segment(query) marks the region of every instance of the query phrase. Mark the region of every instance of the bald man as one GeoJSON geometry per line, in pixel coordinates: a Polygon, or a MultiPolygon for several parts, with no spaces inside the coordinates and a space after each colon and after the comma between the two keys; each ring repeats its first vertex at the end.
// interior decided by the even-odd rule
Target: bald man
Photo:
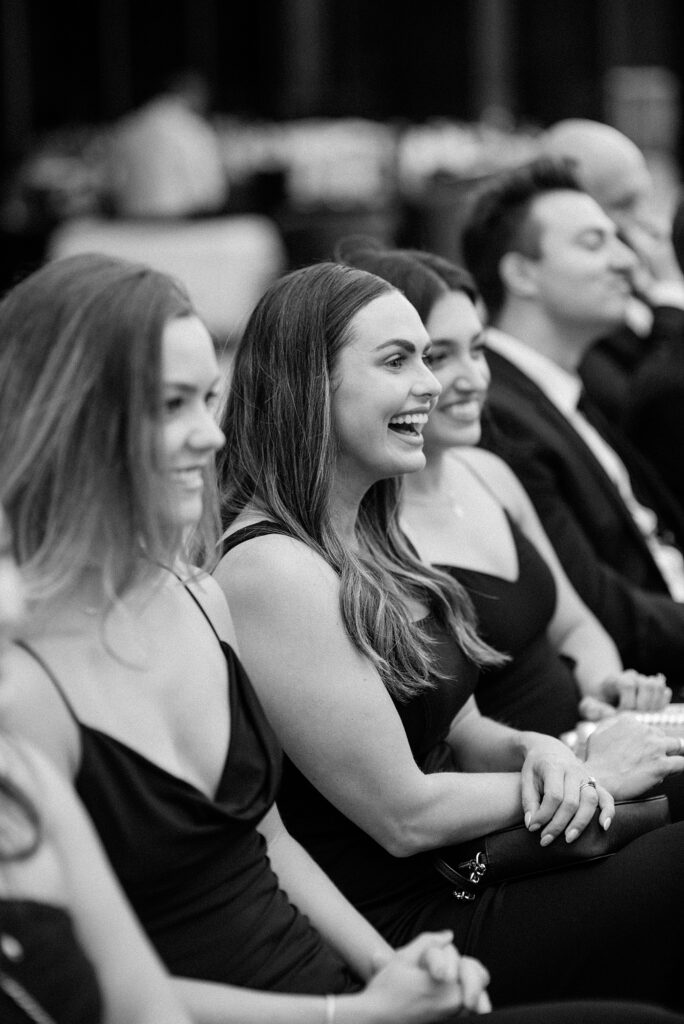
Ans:
{"type": "MultiPolygon", "coordinates": [[[[584,358],[580,372],[586,391],[612,423],[626,429],[629,418],[630,388],[633,374],[644,362],[654,358],[662,345],[684,343],[684,276],[676,260],[668,224],[659,223],[653,211],[653,182],[643,154],[629,138],[609,125],[591,120],[570,119],[555,123],[541,138],[541,153],[552,158],[569,160],[576,176],[585,190],[597,201],[616,224],[622,238],[635,252],[639,261],[631,277],[636,298],[628,312],[628,325],[597,341],[584,358]]],[[[632,435],[632,440],[639,446],[639,438],[632,435]]]]}

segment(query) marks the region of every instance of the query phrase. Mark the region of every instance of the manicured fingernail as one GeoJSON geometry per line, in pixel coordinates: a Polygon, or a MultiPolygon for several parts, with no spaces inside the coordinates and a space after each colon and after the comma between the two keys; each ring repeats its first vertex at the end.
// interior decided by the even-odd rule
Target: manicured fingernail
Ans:
{"type": "Polygon", "coordinates": [[[525,827],[529,827],[529,825],[531,817],[531,812],[527,811],[524,816],[524,821],[525,827]]]}
{"type": "Polygon", "coordinates": [[[534,832],[538,831],[541,827],[540,823],[535,823],[528,827],[530,832],[534,832]]]}
{"type": "Polygon", "coordinates": [[[604,822],[603,824],[603,828],[606,832],[610,826],[612,822],[612,820],[609,816],[604,822]]]}
{"type": "Polygon", "coordinates": [[[579,835],[579,831],[576,829],[571,829],[566,835],[566,842],[569,843],[573,842],[577,837],[579,835]]]}
{"type": "Polygon", "coordinates": [[[553,841],[554,837],[549,834],[547,834],[541,837],[540,844],[543,848],[547,846],[553,841]]]}

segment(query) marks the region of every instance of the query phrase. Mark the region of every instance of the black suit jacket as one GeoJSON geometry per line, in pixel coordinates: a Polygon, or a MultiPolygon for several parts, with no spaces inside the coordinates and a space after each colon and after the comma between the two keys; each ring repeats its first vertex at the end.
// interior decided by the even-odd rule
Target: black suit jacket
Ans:
{"type": "MultiPolygon", "coordinates": [[[[615,640],[626,666],[645,672],[665,671],[671,686],[684,687],[684,607],[671,599],[661,574],[618,491],[579,434],[531,379],[498,353],[488,351],[492,375],[488,408],[484,421],[483,445],[503,457],[512,467],[530,495],[545,528],[573,585],[615,640]]],[[[642,461],[624,442],[610,436],[610,427],[591,411],[587,416],[626,462],[636,496],[658,514],[660,526],[684,547],[684,520],[675,503],[642,461]]]]}
{"type": "Polygon", "coordinates": [[[684,327],[680,336],[665,343],[636,369],[630,381],[625,429],[630,440],[649,461],[684,510],[684,327]]]}

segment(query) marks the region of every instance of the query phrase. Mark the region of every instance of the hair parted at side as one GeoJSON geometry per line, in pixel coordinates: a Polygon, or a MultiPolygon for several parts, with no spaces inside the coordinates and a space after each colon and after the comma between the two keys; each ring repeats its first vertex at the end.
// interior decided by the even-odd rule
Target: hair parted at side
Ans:
{"type": "Polygon", "coordinates": [[[571,161],[540,158],[523,166],[503,172],[479,192],[466,218],[461,238],[461,246],[465,264],[475,280],[479,292],[487,308],[490,319],[495,320],[501,312],[505,298],[505,291],[499,269],[501,258],[509,252],[519,252],[531,258],[537,258],[541,255],[539,247],[540,228],[530,213],[530,208],[535,199],[544,194],[557,191],[583,191],[572,168],[571,161]]]}
{"type": "MultiPolygon", "coordinates": [[[[431,683],[433,668],[430,638],[411,622],[406,607],[406,596],[427,601],[441,619],[460,631],[460,620],[454,610],[452,581],[419,561],[405,542],[397,521],[399,483],[395,480],[380,481],[367,492],[361,504],[357,524],[361,554],[349,551],[336,532],[329,509],[337,447],[331,408],[337,355],[350,338],[354,316],[370,302],[394,289],[385,281],[363,270],[326,262],[291,273],[273,285],[262,298],[249,321],[235,357],[231,386],[221,425],[227,440],[218,462],[223,521],[226,528],[245,508],[254,508],[315,550],[340,576],[340,607],[348,634],[359,650],[373,662],[389,692],[401,700],[431,683]]],[[[469,626],[466,632],[466,652],[485,659],[487,650],[469,626]]]]}
{"type": "MultiPolygon", "coordinates": [[[[419,312],[422,321],[425,325],[436,302],[446,293],[455,291],[464,293],[474,305],[477,300],[477,291],[471,275],[461,267],[438,255],[414,249],[386,249],[370,239],[348,238],[339,243],[336,255],[348,265],[364,269],[381,277],[394,287],[398,288],[419,312]]],[[[433,580],[437,579],[447,600],[446,614],[443,615],[457,637],[461,646],[473,660],[482,666],[502,663],[506,659],[477,636],[475,611],[467,591],[449,574],[433,569],[433,580]]]]}
{"type": "MultiPolygon", "coordinates": [[[[176,281],[148,267],[93,253],[50,262],[13,288],[0,304],[0,500],[9,518],[15,549],[27,586],[27,597],[35,610],[74,590],[85,569],[98,571],[104,601],[113,602],[154,563],[166,564],[180,556],[191,558],[190,543],[165,517],[165,490],[158,441],[158,419],[162,412],[161,347],[163,329],[171,319],[195,314],[186,292],[176,281]]],[[[203,521],[196,532],[203,550],[214,550],[217,513],[209,496],[203,521]]],[[[209,495],[216,489],[208,473],[209,495]]]]}

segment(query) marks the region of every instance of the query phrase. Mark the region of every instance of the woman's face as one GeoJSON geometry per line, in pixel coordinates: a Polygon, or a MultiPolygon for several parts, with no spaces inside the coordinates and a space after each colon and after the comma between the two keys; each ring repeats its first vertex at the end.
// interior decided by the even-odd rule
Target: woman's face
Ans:
{"type": "Polygon", "coordinates": [[[215,420],[215,410],[220,382],[220,374],[211,337],[201,321],[196,316],[185,316],[168,321],[162,336],[162,364],[163,410],[161,433],[161,445],[169,497],[169,516],[174,524],[183,527],[195,525],[202,515],[205,475],[215,453],[223,444],[225,439],[215,420]]]}
{"type": "Polygon", "coordinates": [[[423,360],[430,340],[416,310],[399,292],[391,291],[373,300],[356,314],[351,322],[349,342],[339,352],[333,374],[332,414],[338,443],[337,475],[365,489],[381,479],[421,469],[424,463],[422,430],[441,388],[423,360]]]}
{"type": "Polygon", "coordinates": [[[2,673],[1,660],[9,645],[15,637],[24,613],[24,596],[23,583],[13,553],[9,528],[5,516],[0,511],[0,677],[2,673]]]}
{"type": "Polygon", "coordinates": [[[441,395],[424,431],[426,453],[433,449],[477,444],[480,439],[480,413],[486,397],[490,376],[485,356],[482,324],[469,297],[461,291],[448,291],[438,298],[426,320],[426,326],[431,342],[431,348],[427,359],[428,365],[442,387],[441,395]]]}

